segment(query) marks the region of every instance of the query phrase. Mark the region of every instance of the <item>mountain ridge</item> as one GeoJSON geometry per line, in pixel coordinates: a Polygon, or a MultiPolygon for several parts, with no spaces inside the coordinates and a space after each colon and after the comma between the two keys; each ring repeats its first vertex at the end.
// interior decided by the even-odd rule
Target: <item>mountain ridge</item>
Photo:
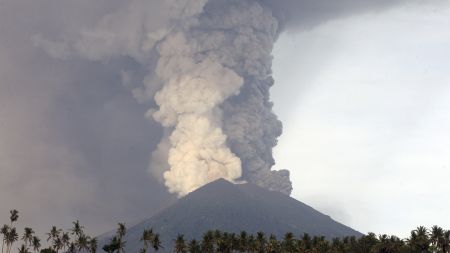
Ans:
{"type": "MultiPolygon", "coordinates": [[[[127,241],[126,252],[137,252],[142,246],[140,239],[143,230],[151,228],[161,235],[161,240],[164,248],[159,252],[168,252],[172,247],[173,241],[178,234],[184,234],[186,239],[201,239],[202,234],[208,230],[218,229],[225,232],[238,233],[243,230],[252,233],[263,231],[268,235],[273,234],[280,238],[287,232],[293,232],[297,237],[307,232],[311,235],[322,235],[328,238],[350,236],[361,236],[361,233],[333,220],[327,215],[323,214],[311,207],[282,193],[268,190],[252,184],[233,184],[223,179],[219,179],[204,186],[190,193],[173,204],[134,226],[129,228],[125,240],[127,241]]],[[[106,237],[99,240],[103,243],[107,241],[106,237]]]]}

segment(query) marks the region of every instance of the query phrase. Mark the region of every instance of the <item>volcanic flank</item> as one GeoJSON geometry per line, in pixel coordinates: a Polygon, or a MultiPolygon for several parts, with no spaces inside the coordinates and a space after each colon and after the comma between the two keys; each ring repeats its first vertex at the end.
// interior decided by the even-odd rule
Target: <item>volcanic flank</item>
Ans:
{"type": "MultiPolygon", "coordinates": [[[[182,198],[172,205],[129,229],[126,238],[126,252],[138,252],[142,245],[140,240],[143,230],[151,228],[156,232],[160,233],[163,246],[162,252],[170,252],[174,240],[178,234],[182,234],[189,239],[200,239],[205,231],[218,229],[225,232],[238,233],[243,230],[252,233],[262,231],[268,234],[273,234],[280,238],[287,232],[293,232],[297,237],[307,232],[311,235],[322,235],[328,238],[351,236],[360,236],[360,233],[331,219],[330,217],[319,212],[307,205],[279,192],[267,190],[252,184],[233,184],[223,179],[219,179],[202,187],[182,198]]],[[[106,242],[105,236],[101,243],[106,242]]]]}

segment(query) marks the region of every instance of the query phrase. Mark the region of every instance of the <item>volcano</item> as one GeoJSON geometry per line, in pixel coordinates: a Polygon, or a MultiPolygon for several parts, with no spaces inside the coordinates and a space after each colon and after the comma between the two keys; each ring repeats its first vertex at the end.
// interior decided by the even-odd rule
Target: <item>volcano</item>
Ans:
{"type": "MultiPolygon", "coordinates": [[[[361,233],[335,221],[328,216],[297,200],[279,192],[271,191],[252,184],[233,184],[225,180],[220,179],[202,187],[180,199],[172,205],[149,218],[128,229],[126,239],[126,252],[138,252],[143,243],[139,240],[144,229],[152,228],[155,232],[160,234],[163,248],[160,252],[170,252],[175,238],[179,234],[183,234],[186,239],[200,239],[205,231],[218,229],[225,232],[239,233],[242,229],[252,234],[263,230],[267,235],[273,234],[280,238],[287,232],[293,232],[297,237],[307,232],[311,235],[322,235],[328,238],[351,236],[361,236],[361,233]]],[[[101,243],[108,242],[105,234],[101,243]]]]}

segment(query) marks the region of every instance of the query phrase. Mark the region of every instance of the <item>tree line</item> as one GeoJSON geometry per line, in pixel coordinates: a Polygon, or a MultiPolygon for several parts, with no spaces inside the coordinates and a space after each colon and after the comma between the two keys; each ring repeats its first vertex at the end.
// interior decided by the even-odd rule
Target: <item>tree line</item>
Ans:
{"type": "MultiPolygon", "coordinates": [[[[288,231],[282,238],[260,232],[253,234],[243,231],[239,233],[230,233],[217,230],[206,231],[200,239],[187,239],[181,234],[174,239],[172,252],[177,253],[235,253],[239,252],[252,253],[450,253],[450,230],[445,230],[438,226],[428,228],[420,226],[410,232],[409,238],[404,239],[391,235],[377,235],[373,233],[369,233],[360,237],[350,236],[342,238],[327,239],[323,236],[312,236],[306,233],[298,237],[288,231]]],[[[31,227],[25,227],[21,236],[17,231],[15,224],[20,216],[17,210],[10,210],[10,222],[1,227],[0,233],[3,237],[2,242],[2,253],[10,253],[15,243],[21,241],[20,245],[17,249],[19,253],[57,253],[61,252],[70,253],[97,253],[98,239],[85,234],[79,220],[72,222],[72,227],[66,231],[53,226],[47,234],[48,247],[42,248],[41,241],[31,227]]],[[[127,231],[125,223],[119,223],[116,232],[101,249],[107,253],[125,253],[126,243],[125,238],[127,231]]],[[[143,231],[140,239],[142,246],[138,253],[157,252],[163,248],[160,235],[150,228],[143,231]]]]}

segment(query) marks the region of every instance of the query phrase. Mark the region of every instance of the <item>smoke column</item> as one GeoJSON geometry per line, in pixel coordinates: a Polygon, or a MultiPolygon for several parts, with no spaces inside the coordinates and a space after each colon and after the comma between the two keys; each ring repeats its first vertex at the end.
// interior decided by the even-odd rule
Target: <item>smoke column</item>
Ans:
{"type": "MultiPolygon", "coordinates": [[[[169,191],[182,196],[218,178],[224,178],[233,182],[248,182],[290,195],[292,189],[288,170],[271,171],[274,162],[272,150],[282,132],[282,124],[273,113],[268,91],[275,81],[271,78],[272,48],[281,30],[279,23],[266,3],[258,0],[133,0],[124,8],[105,16],[95,27],[83,30],[77,38],[58,42],[50,41],[38,34],[34,39],[35,44],[46,49],[52,56],[61,58],[80,57],[103,62],[115,57],[129,57],[148,71],[140,82],[144,85],[133,89],[133,94],[140,103],[153,102],[154,106],[146,112],[146,117],[158,121],[165,129],[160,143],[151,156],[149,171],[165,185],[169,191]]],[[[134,71],[124,70],[122,76],[125,84],[135,79],[134,71]]]]}
{"type": "MultiPolygon", "coordinates": [[[[292,188],[288,170],[272,171],[271,167],[275,164],[272,154],[272,150],[282,132],[282,125],[272,111],[269,91],[274,82],[271,73],[272,58],[271,53],[276,39],[288,22],[297,26],[309,26],[326,18],[318,15],[317,20],[312,17],[318,6],[328,10],[329,15],[338,17],[352,11],[367,9],[370,5],[376,9],[385,7],[402,1],[385,0],[374,3],[370,1],[337,1],[320,3],[313,1],[289,0],[211,0],[207,1],[172,1],[181,14],[181,18],[176,18],[168,32],[154,45],[158,54],[155,74],[162,82],[162,88],[154,96],[159,109],[149,111],[148,115],[152,117],[167,129],[158,149],[153,153],[150,169],[156,176],[161,178],[170,191],[182,196],[209,182],[221,177],[233,181],[240,180],[250,182],[269,189],[290,195],[292,188]]],[[[148,85],[151,91],[155,87],[148,85]]]]}
{"type": "MultiPolygon", "coordinates": [[[[155,73],[164,84],[154,97],[159,109],[148,113],[165,127],[174,130],[161,141],[170,145],[167,155],[168,169],[162,174],[169,191],[184,195],[207,183],[222,177],[232,181],[242,179],[270,189],[290,194],[291,186],[288,171],[270,171],[274,161],[272,155],[272,151],[282,130],[281,124],[272,112],[272,105],[269,100],[269,89],[273,82],[271,75],[271,52],[278,33],[278,22],[272,15],[271,11],[255,1],[221,1],[208,2],[200,15],[184,20],[157,44],[159,56],[155,73]]],[[[160,148],[156,153],[165,153],[160,148]]]]}

